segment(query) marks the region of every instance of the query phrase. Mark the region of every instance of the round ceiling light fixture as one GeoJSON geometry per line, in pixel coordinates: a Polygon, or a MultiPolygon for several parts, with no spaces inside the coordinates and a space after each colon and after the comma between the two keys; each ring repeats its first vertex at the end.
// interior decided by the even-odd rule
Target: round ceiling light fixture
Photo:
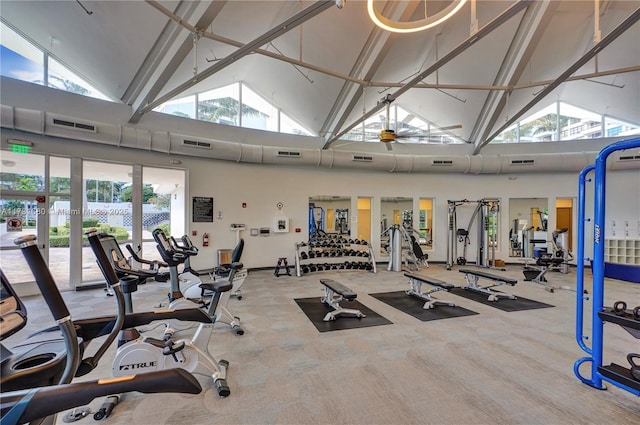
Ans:
{"type": "Polygon", "coordinates": [[[451,17],[463,7],[467,0],[454,0],[446,7],[434,15],[420,20],[404,22],[394,21],[382,16],[375,8],[373,4],[374,0],[367,0],[367,8],[370,18],[377,26],[390,32],[403,33],[408,33],[422,31],[437,26],[451,17]]]}

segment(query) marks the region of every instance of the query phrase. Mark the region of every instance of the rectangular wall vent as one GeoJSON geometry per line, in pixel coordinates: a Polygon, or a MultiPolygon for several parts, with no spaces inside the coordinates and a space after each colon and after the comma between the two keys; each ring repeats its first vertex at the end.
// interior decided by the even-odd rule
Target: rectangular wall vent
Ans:
{"type": "Polygon", "coordinates": [[[192,147],[202,148],[207,149],[211,149],[211,144],[212,143],[193,140],[184,139],[182,142],[182,145],[192,147]]]}
{"type": "Polygon", "coordinates": [[[535,161],[534,159],[526,159],[524,160],[511,160],[511,165],[532,165],[536,162],[535,161]]]}
{"type": "Polygon", "coordinates": [[[619,161],[633,161],[640,160],[640,155],[631,155],[629,156],[621,156],[619,159],[619,161]]]}
{"type": "Polygon", "coordinates": [[[454,162],[452,161],[454,160],[432,160],[432,165],[437,166],[452,166],[454,162]]]}
{"type": "Polygon", "coordinates": [[[54,118],[53,119],[53,125],[68,128],[72,128],[80,130],[85,131],[96,133],[97,131],[95,126],[90,124],[76,122],[54,118]]]}
{"type": "Polygon", "coordinates": [[[360,162],[371,162],[373,161],[373,157],[372,156],[354,155],[352,159],[353,161],[360,162]]]}
{"type": "Polygon", "coordinates": [[[302,157],[301,156],[301,152],[293,151],[278,151],[277,154],[278,157],[298,158],[302,157]]]}

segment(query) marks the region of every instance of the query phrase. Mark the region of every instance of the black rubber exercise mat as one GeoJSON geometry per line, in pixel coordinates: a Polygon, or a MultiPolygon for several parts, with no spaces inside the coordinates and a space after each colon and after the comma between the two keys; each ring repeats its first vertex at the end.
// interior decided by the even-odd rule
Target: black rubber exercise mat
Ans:
{"type": "Polygon", "coordinates": [[[439,305],[431,309],[423,309],[425,302],[415,297],[407,295],[404,291],[396,291],[394,292],[379,293],[369,294],[369,295],[397,309],[422,321],[428,321],[474,315],[478,313],[459,306],[452,307],[445,305],[439,305]]]}
{"type": "Polygon", "coordinates": [[[521,297],[517,297],[517,299],[513,300],[505,298],[501,298],[497,301],[489,301],[487,294],[480,293],[468,290],[460,287],[456,287],[450,291],[450,293],[490,306],[494,307],[503,311],[510,312],[555,307],[552,305],[521,297]]]}
{"type": "Polygon", "coordinates": [[[327,313],[334,310],[321,301],[319,297],[293,299],[320,332],[339,330],[360,328],[391,324],[393,323],[357,301],[348,302],[344,300],[341,304],[342,308],[359,310],[367,316],[362,318],[346,315],[337,317],[335,320],[325,322],[323,319],[327,313]]]}

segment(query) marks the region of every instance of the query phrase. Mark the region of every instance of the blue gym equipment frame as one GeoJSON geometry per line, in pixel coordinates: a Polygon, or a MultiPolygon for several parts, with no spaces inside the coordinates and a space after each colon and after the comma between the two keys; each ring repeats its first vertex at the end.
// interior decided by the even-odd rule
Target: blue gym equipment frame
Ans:
{"type": "Polygon", "coordinates": [[[603,304],[605,267],[604,257],[606,190],[606,160],[613,152],[640,147],[640,138],[616,142],[602,149],[597,156],[594,164],[583,169],[579,175],[578,184],[578,234],[576,284],[577,301],[576,312],[576,340],[579,346],[588,356],[578,359],[574,365],[574,373],[582,382],[597,389],[606,389],[603,380],[640,397],[640,381],[633,380],[630,370],[615,364],[603,367],[603,334],[604,322],[611,322],[632,330],[640,334],[640,321],[619,316],[605,311],[603,304]],[[593,251],[592,272],[593,279],[592,298],[592,328],[591,349],[584,342],[590,338],[584,334],[583,324],[584,302],[590,298],[584,294],[584,274],[585,262],[590,260],[584,256],[585,224],[589,219],[585,217],[585,205],[586,183],[591,180],[586,176],[594,170],[594,194],[593,251]],[[579,371],[580,366],[587,362],[591,362],[591,378],[585,378],[579,371]]]}

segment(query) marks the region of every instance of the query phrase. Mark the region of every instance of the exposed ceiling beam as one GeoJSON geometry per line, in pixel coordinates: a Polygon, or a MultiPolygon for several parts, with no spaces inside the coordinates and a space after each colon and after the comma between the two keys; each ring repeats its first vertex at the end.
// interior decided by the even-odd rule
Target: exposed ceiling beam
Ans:
{"type": "MultiPolygon", "coordinates": [[[[433,84],[425,83],[417,84],[412,88],[429,89],[471,90],[483,90],[488,91],[492,90],[509,91],[535,87],[546,86],[554,80],[542,80],[533,82],[507,85],[492,85],[470,84],[433,84]]],[[[567,78],[567,81],[576,81],[614,75],[640,71],[640,65],[633,66],[577,75],[567,78]]],[[[362,83],[369,87],[382,87],[386,88],[395,87],[402,87],[405,83],[397,83],[377,82],[373,81],[368,83],[362,83]]]]}
{"type": "Polygon", "coordinates": [[[234,63],[264,45],[286,33],[319,14],[336,4],[334,0],[322,0],[314,3],[310,6],[243,46],[200,73],[195,75],[191,78],[168,92],[143,106],[139,107],[134,113],[129,122],[137,122],[141,115],[152,110],[156,107],[182,93],[186,90],[234,63]]]}
{"type": "Polygon", "coordinates": [[[527,104],[522,109],[517,112],[504,124],[497,130],[489,136],[475,149],[477,150],[487,144],[519,119],[523,115],[561,84],[567,80],[571,75],[583,66],[616,39],[637,22],[640,18],[640,8],[638,8],[599,42],[594,45],[590,50],[573,64],[557,78],[545,88],[527,104]]]}
{"type": "Polygon", "coordinates": [[[334,136],[325,143],[323,149],[328,149],[331,144],[346,134],[358,125],[385,107],[387,103],[393,101],[419,83],[425,78],[446,64],[497,28],[524,9],[528,7],[532,0],[520,0],[512,5],[506,10],[461,43],[431,66],[421,72],[404,85],[394,92],[385,97],[385,102],[380,102],[373,108],[367,112],[360,118],[338,134],[334,136]]]}
{"type": "MultiPolygon", "coordinates": [[[[179,26],[175,26],[172,22],[167,22],[164,28],[140,69],[129,86],[122,99],[124,103],[137,107],[150,101],[159,93],[193,49],[193,43],[191,38],[186,38],[151,86],[141,99],[141,93],[151,77],[165,58],[167,46],[176,39],[177,34],[183,29],[179,26]],[[169,33],[173,33],[173,37],[168,37],[169,33]]],[[[226,4],[226,0],[212,2],[196,23],[196,28],[207,28],[226,4]]],[[[155,7],[158,2],[147,0],[149,4],[155,7]]],[[[180,13],[180,7],[186,2],[182,1],[175,12],[180,13]]],[[[188,4],[194,5],[198,4],[189,2],[188,4]]]]}
{"type": "MultiPolygon", "coordinates": [[[[262,49],[256,49],[254,53],[258,54],[326,75],[355,83],[361,86],[391,88],[404,86],[404,83],[371,81],[338,72],[277,53],[262,49]]],[[[435,89],[495,90],[504,90],[508,91],[547,85],[554,80],[542,80],[542,81],[509,85],[452,84],[440,84],[418,83],[412,88],[435,89]]],[[[596,72],[568,78],[567,81],[569,81],[613,75],[639,71],[638,65],[629,67],[596,72]]],[[[200,33],[202,37],[206,38],[236,47],[241,47],[245,45],[244,43],[205,31],[200,33]]],[[[193,33],[198,33],[200,29],[185,22],[178,16],[174,14],[167,9],[162,8],[161,11],[181,26],[193,33]]]]}
{"type": "MultiPolygon", "coordinates": [[[[370,64],[363,78],[364,81],[370,81],[378,70],[393,45],[395,38],[391,32],[383,31],[378,27],[374,25],[365,44],[349,75],[355,76],[360,74],[369,60],[370,64]],[[375,53],[375,56],[372,61],[370,59],[375,53]]],[[[345,81],[342,88],[323,125],[320,131],[320,135],[327,135],[329,126],[334,122],[331,134],[342,127],[353,110],[364,94],[364,88],[362,84],[354,90],[354,82],[350,81],[345,81]],[[336,122],[336,117],[340,109],[342,109],[342,113],[336,122]],[[350,99],[346,106],[347,99],[350,99]]],[[[408,21],[420,3],[412,2],[399,12],[400,17],[399,21],[408,21]]],[[[399,3],[390,1],[386,3],[383,13],[384,16],[389,16],[399,3]]]]}
{"type": "MultiPolygon", "coordinates": [[[[560,2],[534,2],[526,11],[506,53],[492,85],[510,85],[518,81],[531,57],[560,2]]],[[[490,91],[487,96],[468,138],[468,142],[478,146],[483,138],[491,130],[502,110],[507,93],[500,91],[490,91]]]]}

